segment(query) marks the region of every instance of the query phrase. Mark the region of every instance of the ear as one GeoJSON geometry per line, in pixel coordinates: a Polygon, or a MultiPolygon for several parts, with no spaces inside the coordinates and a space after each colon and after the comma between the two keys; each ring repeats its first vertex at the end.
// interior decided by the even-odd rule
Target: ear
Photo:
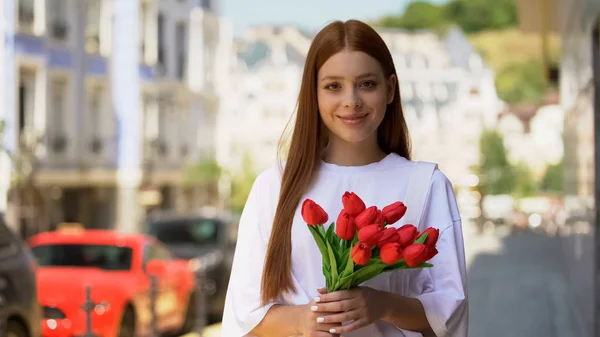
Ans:
{"type": "Polygon", "coordinates": [[[397,79],[395,74],[391,74],[387,80],[386,86],[387,90],[387,104],[390,104],[394,100],[396,83],[397,83],[397,79]]]}

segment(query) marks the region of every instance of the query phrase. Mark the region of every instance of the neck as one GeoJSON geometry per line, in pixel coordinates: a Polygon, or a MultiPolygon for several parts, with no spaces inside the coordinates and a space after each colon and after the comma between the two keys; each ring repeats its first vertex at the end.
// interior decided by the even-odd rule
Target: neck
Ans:
{"type": "Polygon", "coordinates": [[[386,155],[378,145],[376,136],[361,142],[355,143],[350,143],[331,135],[328,146],[323,151],[322,157],[325,162],[341,166],[361,166],[370,164],[382,160],[386,155]]]}

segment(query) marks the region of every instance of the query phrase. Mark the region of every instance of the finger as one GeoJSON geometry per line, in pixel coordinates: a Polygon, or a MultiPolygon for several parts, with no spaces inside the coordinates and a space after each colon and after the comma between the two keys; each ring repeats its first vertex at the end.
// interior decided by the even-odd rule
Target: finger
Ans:
{"type": "Polygon", "coordinates": [[[364,327],[368,325],[368,322],[366,318],[362,318],[352,322],[347,325],[341,326],[336,327],[329,330],[330,333],[338,334],[342,334],[357,330],[364,327]]]}
{"type": "Polygon", "coordinates": [[[357,310],[350,310],[352,311],[342,312],[338,313],[329,315],[325,315],[317,317],[317,322],[326,323],[326,324],[331,323],[340,325],[338,323],[353,321],[361,318],[361,313],[357,310]]]}
{"type": "Polygon", "coordinates": [[[358,305],[354,299],[344,300],[335,302],[321,303],[317,303],[311,306],[311,310],[316,313],[335,313],[353,310],[353,309],[357,309],[358,305]]]}
{"type": "Polygon", "coordinates": [[[317,331],[330,333],[330,330],[335,328],[339,327],[339,324],[316,324],[315,326],[315,330],[317,331]]]}
{"type": "Polygon", "coordinates": [[[316,302],[322,302],[322,303],[339,301],[349,299],[355,297],[356,297],[356,293],[354,291],[348,290],[341,290],[343,291],[338,291],[330,293],[321,294],[318,298],[314,298],[316,302]]]}
{"type": "Polygon", "coordinates": [[[318,294],[327,294],[327,289],[325,288],[320,288],[316,290],[320,293],[318,294]]]}
{"type": "Polygon", "coordinates": [[[340,337],[340,335],[338,334],[333,334],[328,332],[318,331],[312,336],[317,337],[340,337]]]}

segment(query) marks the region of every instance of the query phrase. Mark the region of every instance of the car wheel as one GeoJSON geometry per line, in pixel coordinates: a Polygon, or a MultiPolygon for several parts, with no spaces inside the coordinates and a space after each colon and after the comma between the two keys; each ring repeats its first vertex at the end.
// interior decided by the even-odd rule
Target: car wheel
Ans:
{"type": "Polygon", "coordinates": [[[132,308],[128,306],[125,309],[123,315],[121,319],[118,336],[121,337],[128,337],[135,336],[135,324],[136,326],[135,318],[135,314],[132,308]]]}
{"type": "Polygon", "coordinates": [[[189,298],[184,321],[180,333],[181,335],[193,332],[196,324],[197,308],[197,297],[195,293],[191,293],[189,298]]]}
{"type": "Polygon", "coordinates": [[[20,323],[16,321],[9,321],[6,328],[6,332],[5,336],[10,337],[28,337],[27,331],[26,330],[24,326],[20,323]]]}

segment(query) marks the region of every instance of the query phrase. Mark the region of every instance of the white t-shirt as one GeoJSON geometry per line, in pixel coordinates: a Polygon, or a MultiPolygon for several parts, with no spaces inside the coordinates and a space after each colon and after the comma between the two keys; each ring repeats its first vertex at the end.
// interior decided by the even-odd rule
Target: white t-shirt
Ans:
{"type": "MultiPolygon", "coordinates": [[[[431,175],[427,196],[424,200],[422,210],[408,210],[407,215],[393,226],[400,227],[418,214],[415,221],[420,230],[429,227],[440,228],[440,236],[437,244],[438,254],[431,261],[433,268],[410,270],[398,270],[382,274],[363,285],[409,297],[416,297],[422,302],[429,322],[438,337],[466,337],[468,315],[466,285],[466,272],[461,221],[458,211],[452,185],[443,173],[436,168],[431,175]]],[[[418,176],[417,163],[406,159],[396,154],[391,154],[378,162],[363,166],[340,166],[322,162],[313,183],[301,200],[295,214],[292,231],[292,278],[297,292],[281,299],[278,304],[307,304],[318,294],[317,289],[325,286],[320,252],[300,213],[302,201],[306,198],[310,198],[323,207],[330,217],[327,226],[336,220],[343,207],[341,197],[345,191],[355,192],[369,206],[383,207],[396,201],[407,202],[407,192],[412,177],[418,176]]],[[[274,303],[261,307],[260,291],[264,260],[280,189],[281,174],[278,168],[271,168],[258,176],[251,191],[239,224],[238,238],[222,323],[222,337],[252,337],[250,332],[264,317],[274,303]]],[[[382,320],[360,330],[343,336],[395,337],[400,336],[421,336],[421,334],[399,329],[382,320]]]]}

